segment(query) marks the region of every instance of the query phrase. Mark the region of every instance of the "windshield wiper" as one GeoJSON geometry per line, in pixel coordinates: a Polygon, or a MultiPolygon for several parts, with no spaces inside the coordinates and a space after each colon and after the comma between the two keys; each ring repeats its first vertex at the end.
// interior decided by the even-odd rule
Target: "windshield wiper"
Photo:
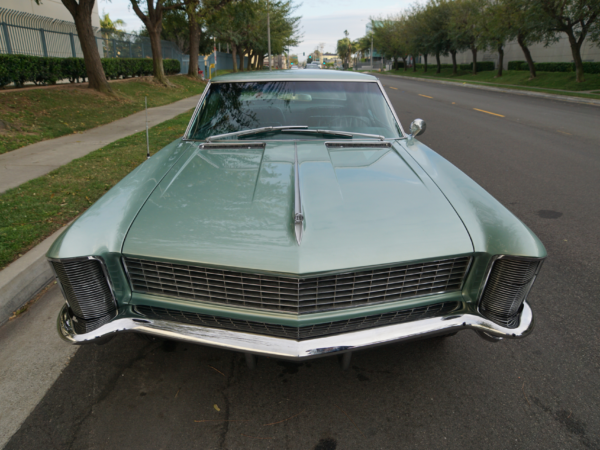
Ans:
{"type": "Polygon", "coordinates": [[[240,137],[271,132],[290,133],[298,133],[321,134],[337,136],[342,136],[348,138],[352,138],[355,136],[367,137],[381,140],[381,141],[385,140],[385,137],[381,135],[377,135],[343,131],[318,129],[316,130],[308,129],[308,126],[304,125],[298,125],[296,126],[276,126],[264,127],[211,136],[206,138],[207,143],[214,140],[232,137],[240,137]]]}
{"type": "Polygon", "coordinates": [[[216,135],[207,137],[205,141],[209,142],[213,140],[220,139],[237,136],[251,135],[255,134],[259,134],[272,131],[284,130],[288,129],[292,130],[297,129],[306,129],[309,127],[305,125],[300,125],[296,126],[273,126],[257,128],[248,130],[244,130],[235,132],[216,135]]]}
{"type": "Polygon", "coordinates": [[[332,130],[325,130],[321,129],[313,130],[306,129],[294,130],[290,130],[284,129],[280,131],[282,132],[305,133],[324,134],[342,136],[352,138],[355,136],[369,137],[381,140],[385,140],[385,137],[381,135],[366,134],[362,133],[351,132],[332,130]]]}

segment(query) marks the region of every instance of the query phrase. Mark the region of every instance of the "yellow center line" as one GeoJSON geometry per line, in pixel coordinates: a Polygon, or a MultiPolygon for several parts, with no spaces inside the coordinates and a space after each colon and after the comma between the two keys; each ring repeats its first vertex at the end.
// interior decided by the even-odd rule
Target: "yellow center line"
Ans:
{"type": "Polygon", "coordinates": [[[477,111],[478,111],[492,115],[500,117],[505,117],[504,115],[498,114],[491,112],[475,108],[472,108],[477,111]]]}
{"type": "Polygon", "coordinates": [[[432,99],[433,97],[421,94],[417,94],[420,96],[432,99]]]}
{"type": "Polygon", "coordinates": [[[397,90],[398,88],[390,86],[388,87],[395,90],[397,90]]]}

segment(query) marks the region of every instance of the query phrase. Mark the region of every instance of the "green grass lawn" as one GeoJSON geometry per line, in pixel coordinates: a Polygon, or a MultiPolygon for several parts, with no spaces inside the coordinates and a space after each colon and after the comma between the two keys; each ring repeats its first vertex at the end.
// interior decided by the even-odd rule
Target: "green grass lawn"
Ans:
{"type": "Polygon", "coordinates": [[[148,106],[153,107],[168,104],[201,93],[206,83],[194,80],[186,76],[170,76],[170,80],[176,87],[168,88],[151,83],[148,78],[111,83],[111,87],[116,91],[117,96],[108,96],[87,88],[83,85],[75,86],[68,85],[50,89],[24,89],[0,93],[0,120],[9,126],[8,130],[0,130],[0,154],[40,141],[83,131],[127,116],[144,109],[144,97],[148,96],[148,106]]]}
{"type": "MultiPolygon", "coordinates": [[[[0,270],[4,267],[83,212],[113,186],[146,159],[146,140],[144,131],[114,142],[43,176],[23,184],[0,195],[0,270]]],[[[150,129],[151,154],[155,153],[169,143],[183,135],[193,111],[189,111],[150,129]]]]}
{"type": "Polygon", "coordinates": [[[581,83],[576,82],[574,72],[569,73],[553,72],[537,72],[536,79],[530,80],[528,71],[503,71],[503,77],[495,78],[497,71],[484,71],[474,75],[469,71],[459,70],[457,75],[452,75],[452,68],[442,69],[441,74],[436,74],[436,65],[429,65],[427,73],[420,69],[414,72],[410,69],[406,71],[401,70],[391,71],[384,73],[413,77],[440,79],[478,84],[479,83],[491,83],[495,86],[502,87],[512,87],[507,85],[514,85],[524,89],[559,94],[580,96],[590,98],[600,98],[597,94],[585,94],[578,91],[589,91],[600,88],[600,74],[585,74],[585,81],[581,83]],[[549,91],[549,89],[561,90],[559,92],[549,91]]]}

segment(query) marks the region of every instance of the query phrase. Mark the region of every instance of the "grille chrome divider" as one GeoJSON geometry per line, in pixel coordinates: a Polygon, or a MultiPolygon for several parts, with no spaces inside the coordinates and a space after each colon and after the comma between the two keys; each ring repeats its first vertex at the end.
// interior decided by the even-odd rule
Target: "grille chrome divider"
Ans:
{"type": "Polygon", "coordinates": [[[298,143],[294,142],[294,155],[295,193],[294,220],[294,226],[296,238],[298,245],[300,245],[302,240],[304,218],[302,210],[300,187],[299,167],[298,160],[297,148],[297,144],[298,143]]]}
{"type": "Polygon", "coordinates": [[[134,311],[144,317],[153,320],[165,320],[213,328],[217,328],[292,339],[299,341],[389,325],[411,322],[430,318],[443,316],[459,310],[461,306],[461,302],[446,302],[396,311],[355,318],[298,327],[237,319],[223,317],[205,314],[188,312],[144,305],[137,305],[133,307],[134,311]]]}
{"type": "Polygon", "coordinates": [[[276,276],[162,262],[126,257],[123,261],[133,292],[184,299],[194,302],[203,302],[255,309],[301,314],[377,304],[423,296],[457,291],[461,289],[471,262],[471,257],[462,257],[412,264],[308,277],[276,276]]]}

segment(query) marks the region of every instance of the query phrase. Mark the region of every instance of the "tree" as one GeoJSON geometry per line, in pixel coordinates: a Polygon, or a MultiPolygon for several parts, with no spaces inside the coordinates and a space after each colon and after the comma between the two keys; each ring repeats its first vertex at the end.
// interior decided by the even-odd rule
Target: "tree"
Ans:
{"type": "Polygon", "coordinates": [[[407,70],[406,60],[410,52],[410,31],[408,26],[407,28],[408,17],[404,15],[397,15],[375,20],[371,18],[371,24],[373,44],[384,57],[398,61],[402,58],[404,70],[407,70]]]}
{"type": "Polygon", "coordinates": [[[127,24],[121,19],[112,20],[109,15],[109,13],[104,13],[100,18],[100,25],[102,30],[104,30],[115,33],[120,32],[124,32],[119,28],[127,24]]]}
{"type": "Polygon", "coordinates": [[[424,10],[425,19],[428,26],[428,32],[427,36],[428,42],[428,48],[435,54],[437,67],[436,73],[441,73],[441,68],[440,55],[447,55],[450,51],[452,47],[452,42],[449,33],[450,4],[447,0],[429,0],[424,10]]]}
{"type": "MultiPolygon", "coordinates": [[[[576,79],[579,83],[584,81],[583,63],[581,55],[581,47],[588,35],[595,39],[600,32],[600,1],[596,0],[533,0],[532,3],[533,8],[538,8],[545,14],[548,19],[548,31],[555,32],[562,32],[567,35],[576,69],[576,79]]],[[[545,40],[548,45],[553,39],[545,40]]]]}
{"type": "Polygon", "coordinates": [[[482,45],[481,39],[482,29],[477,25],[481,19],[482,3],[485,0],[455,0],[452,10],[450,21],[450,35],[453,42],[453,47],[459,51],[468,49],[472,52],[473,66],[473,74],[477,74],[477,56],[479,47],[482,45]]]}
{"type": "Polygon", "coordinates": [[[349,69],[351,55],[356,52],[356,45],[349,38],[349,34],[346,29],[344,32],[344,38],[337,41],[336,52],[338,56],[342,59],[343,65],[345,69],[349,69]]]}
{"type": "MultiPolygon", "coordinates": [[[[96,0],[61,0],[64,5],[73,17],[84,58],[89,87],[98,91],[105,93],[112,93],[112,90],[106,78],[102,64],[92,25],[91,14],[96,0]]],[[[41,4],[43,0],[35,0],[37,4],[41,4]]]]}
{"type": "Polygon", "coordinates": [[[150,40],[153,58],[154,79],[165,86],[172,86],[165,74],[163,64],[161,43],[162,21],[165,10],[173,9],[175,6],[165,6],[165,0],[146,0],[147,8],[147,13],[142,12],[139,5],[139,0],[130,0],[133,8],[136,14],[144,24],[148,32],[150,40]]]}
{"type": "Polygon", "coordinates": [[[544,23],[546,20],[540,12],[539,8],[534,8],[532,4],[532,0],[494,0],[493,8],[492,27],[497,29],[498,34],[503,34],[506,41],[516,40],[523,52],[525,59],[528,64],[530,75],[532,79],[536,77],[536,73],[534,63],[529,50],[529,46],[535,43],[540,42],[546,38],[550,39],[555,37],[554,33],[548,33],[547,28],[544,23]]]}

